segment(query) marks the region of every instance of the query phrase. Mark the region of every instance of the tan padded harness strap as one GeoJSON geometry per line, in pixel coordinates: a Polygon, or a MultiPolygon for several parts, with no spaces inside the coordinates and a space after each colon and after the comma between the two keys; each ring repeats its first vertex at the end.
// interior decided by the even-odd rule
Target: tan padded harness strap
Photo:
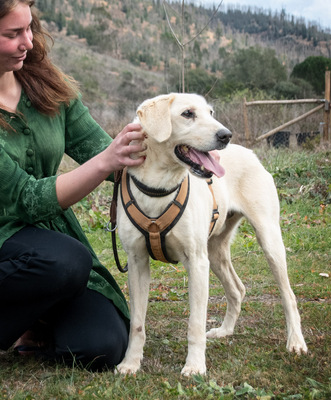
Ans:
{"type": "Polygon", "coordinates": [[[189,180],[188,175],[183,181],[180,187],[177,195],[175,199],[161,216],[154,218],[147,217],[137,206],[134,200],[129,193],[127,174],[126,167],[123,171],[121,186],[121,194],[124,208],[132,221],[142,229],[145,236],[147,232],[153,259],[165,262],[169,262],[164,254],[161,237],[161,235],[172,223],[173,225],[177,222],[176,219],[182,211],[187,199],[188,194],[189,180]]]}
{"type": "MultiPolygon", "coordinates": [[[[152,258],[164,262],[169,263],[167,262],[177,263],[177,261],[169,261],[165,255],[165,250],[164,239],[165,235],[164,231],[168,228],[172,228],[178,221],[186,205],[189,193],[189,176],[186,177],[181,184],[176,197],[170,204],[163,214],[156,218],[152,218],[145,215],[137,206],[135,200],[131,194],[130,187],[128,187],[129,182],[129,178],[127,175],[127,170],[126,167],[123,171],[121,183],[121,196],[123,205],[126,212],[131,221],[144,235],[146,239],[147,247],[152,258]]],[[[211,234],[219,216],[218,208],[212,187],[212,178],[207,183],[213,198],[213,212],[209,230],[209,235],[211,234]]]]}

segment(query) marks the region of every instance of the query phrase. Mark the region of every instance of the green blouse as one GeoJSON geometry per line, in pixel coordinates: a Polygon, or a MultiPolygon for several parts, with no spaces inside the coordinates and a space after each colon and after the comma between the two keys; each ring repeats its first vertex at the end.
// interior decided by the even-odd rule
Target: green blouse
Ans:
{"type": "Polygon", "coordinates": [[[32,105],[26,94],[22,92],[16,115],[0,109],[6,121],[14,129],[9,132],[0,127],[0,246],[15,233],[26,226],[31,225],[68,234],[83,243],[91,252],[93,259],[93,268],[91,272],[88,287],[101,293],[113,301],[128,322],[129,314],[127,304],[123,295],[115,280],[106,268],[100,263],[71,208],[63,210],[58,203],[55,186],[59,165],[65,153],[81,164],[102,151],[112,142],[110,136],[97,124],[79,98],[71,102],[70,106],[62,106],[58,115],[51,117],[39,113],[32,105]]]}

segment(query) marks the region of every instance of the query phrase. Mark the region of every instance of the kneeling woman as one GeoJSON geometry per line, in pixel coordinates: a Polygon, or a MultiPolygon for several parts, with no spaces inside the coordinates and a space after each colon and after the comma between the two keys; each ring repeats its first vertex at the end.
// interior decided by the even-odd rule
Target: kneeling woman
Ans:
{"type": "Polygon", "coordinates": [[[72,363],[74,358],[77,363],[95,370],[112,368],[122,360],[128,343],[128,309],[124,296],[110,273],[99,261],[70,207],[92,191],[115,171],[127,166],[141,165],[143,158],[130,156],[143,150],[140,145],[128,146],[132,140],[142,140],[141,126],[136,124],[129,124],[112,140],[93,119],[81,101],[75,81],[58,70],[51,62],[47,54],[46,35],[33,9],[34,0],[2,0],[0,4],[0,348],[6,350],[14,344],[18,352],[25,354],[36,352],[48,357],[72,363]],[[58,168],[65,152],[81,165],[69,172],[57,176],[58,168]]]}

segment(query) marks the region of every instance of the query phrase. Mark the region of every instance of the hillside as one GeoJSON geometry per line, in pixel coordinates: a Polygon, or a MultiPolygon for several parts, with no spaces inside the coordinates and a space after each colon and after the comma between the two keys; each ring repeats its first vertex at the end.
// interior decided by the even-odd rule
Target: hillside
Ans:
{"type": "MultiPolygon", "coordinates": [[[[271,84],[288,79],[294,66],[310,56],[318,56],[331,57],[331,33],[315,25],[294,18],[282,12],[271,14],[258,9],[222,8],[213,16],[213,10],[186,4],[183,14],[178,2],[167,3],[165,9],[161,0],[125,0],[121,1],[75,0],[38,0],[37,5],[44,23],[55,39],[55,45],[51,53],[55,62],[67,72],[73,75],[81,84],[85,100],[92,110],[93,115],[104,125],[113,120],[115,114],[118,120],[131,118],[137,104],[147,97],[165,92],[181,90],[180,79],[181,51],[173,36],[175,32],[179,41],[184,44],[187,91],[196,91],[205,94],[214,88],[214,99],[223,95],[227,97],[237,90],[245,87],[235,87],[229,80],[233,68],[232,63],[241,55],[240,51],[253,49],[252,58],[257,54],[279,64],[278,68],[282,69],[271,84]],[[217,91],[214,87],[215,81],[219,87],[217,91]]],[[[309,89],[304,88],[296,95],[302,98],[302,92],[309,93],[309,89]]]]}

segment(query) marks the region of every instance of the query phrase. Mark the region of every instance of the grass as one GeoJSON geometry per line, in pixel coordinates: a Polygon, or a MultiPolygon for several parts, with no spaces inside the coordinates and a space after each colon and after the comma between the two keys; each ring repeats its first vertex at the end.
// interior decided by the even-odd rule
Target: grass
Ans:
{"type": "MultiPolygon", "coordinates": [[[[297,297],[303,331],[309,350],[307,355],[299,356],[286,352],[286,329],[284,316],[277,288],[250,226],[245,220],[233,245],[233,263],[247,290],[241,313],[234,335],[221,340],[209,340],[207,346],[207,376],[181,377],[180,372],[185,361],[187,346],[186,334],[189,311],[186,272],[182,266],[152,262],[152,279],[147,320],[147,339],[142,369],[134,376],[121,377],[110,372],[93,373],[79,369],[41,363],[35,360],[18,358],[10,351],[0,354],[0,399],[30,400],[37,399],[61,400],[78,399],[292,399],[327,399],[331,397],[331,313],[330,278],[320,274],[330,274],[330,253],[331,243],[330,220],[330,154],[328,150],[322,149],[314,152],[281,150],[257,151],[264,165],[273,175],[277,185],[281,204],[281,224],[288,257],[288,273],[292,287],[297,297]]],[[[93,246],[104,264],[108,266],[128,298],[127,276],[117,271],[112,255],[110,234],[103,229],[108,219],[109,200],[108,185],[103,185],[76,206],[75,210],[93,246]]],[[[208,310],[208,329],[222,322],[226,307],[224,292],[215,277],[211,273],[210,284],[210,300],[208,310]]],[[[120,256],[124,260],[126,255],[120,250],[120,256]]]]}

